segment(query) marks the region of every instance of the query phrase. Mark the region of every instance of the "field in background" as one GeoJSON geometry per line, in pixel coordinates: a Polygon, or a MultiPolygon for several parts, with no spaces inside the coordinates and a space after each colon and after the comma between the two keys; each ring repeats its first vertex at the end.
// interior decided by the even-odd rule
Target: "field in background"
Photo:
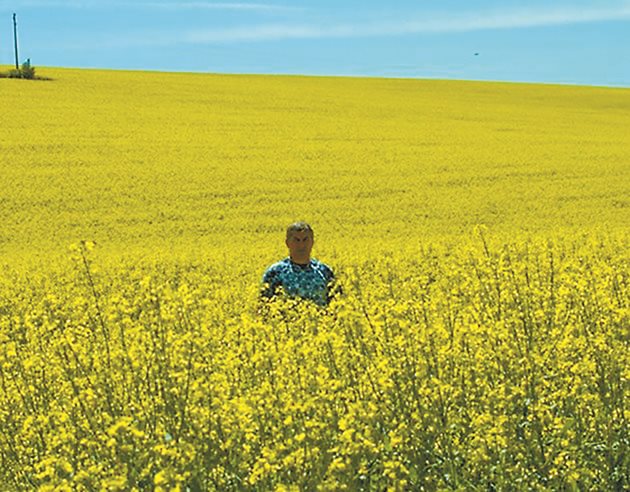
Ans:
{"type": "Polygon", "coordinates": [[[54,81],[0,80],[0,212],[0,484],[2,489],[97,490],[621,490],[629,488],[630,285],[628,248],[630,221],[630,89],[440,81],[183,74],[37,69],[54,81]],[[316,232],[314,255],[334,267],[345,293],[325,311],[285,300],[262,307],[256,297],[263,268],[284,255],[283,228],[296,219],[309,220],[316,232]]]}
{"type": "Polygon", "coordinates": [[[338,249],[390,248],[447,238],[457,241],[470,234],[474,225],[485,224],[495,236],[572,234],[587,231],[622,231],[630,228],[630,132],[630,90],[583,87],[440,81],[153,73],[44,69],[39,72],[55,79],[51,82],[1,81],[0,106],[3,116],[0,144],[1,204],[0,249],[2,256],[45,254],[65,255],[68,245],[82,239],[95,240],[102,249],[115,253],[171,250],[176,255],[240,247],[268,260],[283,252],[282,232],[287,223],[300,218],[312,223],[320,240],[315,251],[327,257],[338,249]]]}

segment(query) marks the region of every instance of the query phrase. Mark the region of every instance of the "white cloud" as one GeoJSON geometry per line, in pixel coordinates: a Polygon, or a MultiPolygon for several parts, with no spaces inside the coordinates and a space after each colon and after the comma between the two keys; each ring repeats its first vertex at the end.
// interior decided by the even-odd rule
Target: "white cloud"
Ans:
{"type": "Polygon", "coordinates": [[[225,2],[191,1],[177,2],[169,0],[163,1],[138,1],[134,2],[89,0],[28,0],[6,1],[0,0],[0,10],[19,10],[19,8],[68,8],[72,9],[109,8],[113,7],[129,9],[133,8],[137,9],[141,8],[179,10],[183,9],[190,10],[228,10],[251,11],[273,11],[300,10],[296,7],[273,4],[241,2],[225,2]]]}
{"type": "Polygon", "coordinates": [[[138,6],[144,6],[154,8],[160,8],[177,10],[182,9],[194,9],[245,10],[280,11],[289,10],[300,10],[295,7],[271,4],[257,3],[239,3],[225,2],[221,3],[217,2],[173,2],[167,1],[165,2],[138,2],[138,6]]]}
{"type": "Polygon", "coordinates": [[[410,34],[460,32],[496,29],[508,29],[560,25],[630,19],[630,3],[614,8],[587,9],[577,8],[539,8],[535,10],[522,9],[507,11],[494,11],[447,15],[426,19],[363,23],[347,23],[327,25],[290,24],[268,24],[190,31],[178,42],[199,43],[227,43],[253,41],[266,41],[294,39],[343,38],[405,35],[410,34]]]}

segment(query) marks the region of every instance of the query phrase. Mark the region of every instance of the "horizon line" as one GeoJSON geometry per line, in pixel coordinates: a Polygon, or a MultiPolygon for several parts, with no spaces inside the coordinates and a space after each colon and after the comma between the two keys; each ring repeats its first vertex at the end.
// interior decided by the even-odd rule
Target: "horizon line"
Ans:
{"type": "MultiPolygon", "coordinates": [[[[39,69],[68,70],[103,71],[169,74],[181,75],[185,74],[198,75],[239,76],[299,77],[326,78],[354,78],[377,79],[406,80],[418,80],[454,82],[492,83],[501,84],[534,85],[545,85],[611,89],[630,89],[630,83],[625,85],[621,84],[586,83],[535,80],[493,79],[478,79],[453,77],[447,78],[440,76],[422,75],[410,76],[339,73],[258,72],[254,71],[248,72],[228,72],[147,68],[128,68],[73,66],[54,66],[40,65],[33,68],[39,69]]],[[[13,65],[0,65],[0,68],[13,68],[13,65]]]]}

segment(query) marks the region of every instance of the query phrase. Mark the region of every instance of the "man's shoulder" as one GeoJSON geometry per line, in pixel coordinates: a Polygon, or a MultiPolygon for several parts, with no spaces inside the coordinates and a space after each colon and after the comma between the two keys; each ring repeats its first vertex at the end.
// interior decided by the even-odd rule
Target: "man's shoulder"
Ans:
{"type": "Polygon", "coordinates": [[[328,275],[333,276],[334,276],[334,274],[332,268],[328,265],[314,258],[311,261],[312,266],[318,269],[328,275]]]}
{"type": "Polygon", "coordinates": [[[276,274],[286,269],[289,265],[289,258],[285,258],[272,264],[265,270],[264,276],[267,276],[276,274]]]}

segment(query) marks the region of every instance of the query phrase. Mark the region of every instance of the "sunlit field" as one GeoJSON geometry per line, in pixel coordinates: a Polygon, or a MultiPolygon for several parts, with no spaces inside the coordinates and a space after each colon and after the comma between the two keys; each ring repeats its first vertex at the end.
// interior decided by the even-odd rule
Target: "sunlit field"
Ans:
{"type": "Polygon", "coordinates": [[[629,489],[630,290],[629,267],[630,187],[630,90],[590,87],[386,79],[145,73],[38,68],[53,81],[0,80],[0,211],[0,490],[85,490],[620,490],[629,489]],[[283,298],[267,306],[257,299],[262,273],[269,264],[285,256],[284,229],[295,220],[307,220],[315,230],[314,256],[333,267],[344,292],[326,309],[283,298]]]}

